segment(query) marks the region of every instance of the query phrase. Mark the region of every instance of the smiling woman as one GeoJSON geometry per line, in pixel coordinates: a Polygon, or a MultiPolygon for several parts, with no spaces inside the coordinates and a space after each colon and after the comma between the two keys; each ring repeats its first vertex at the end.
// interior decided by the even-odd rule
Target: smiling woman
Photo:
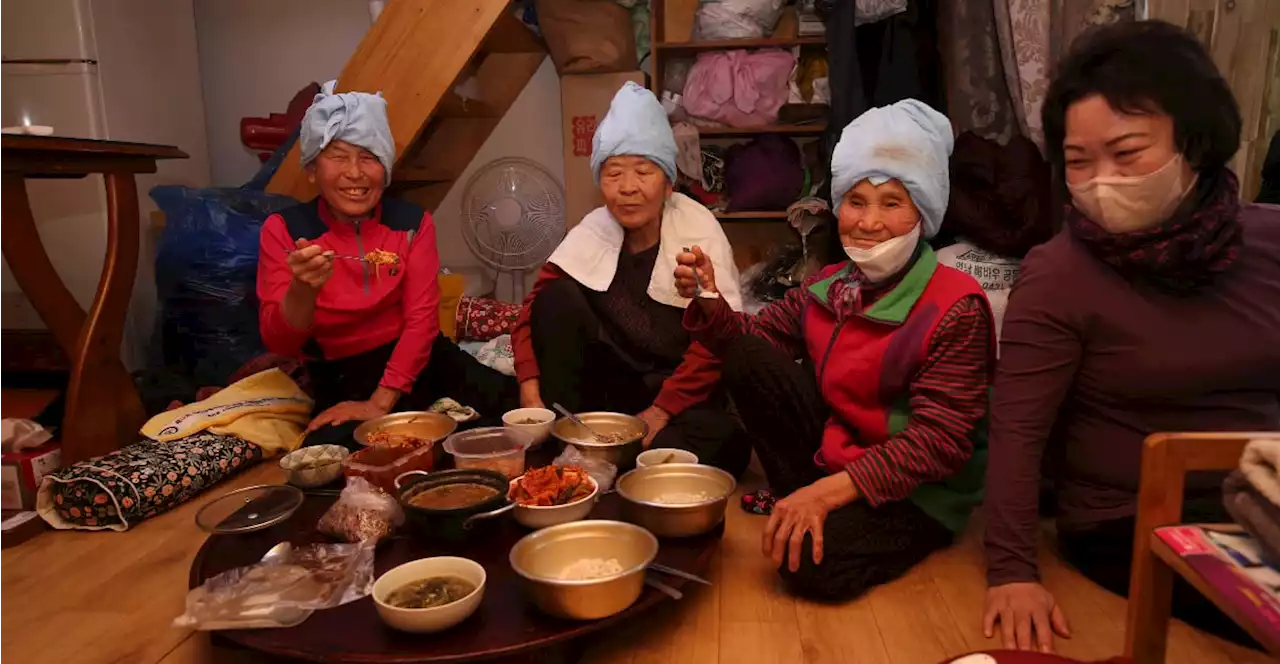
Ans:
{"type": "Polygon", "coordinates": [[[605,206],[593,211],[569,232],[542,270],[512,334],[522,405],[529,408],[557,402],[574,411],[597,410],[637,413],[650,430],[643,444],[690,450],[705,462],[739,474],[749,462],[749,447],[717,386],[718,366],[701,345],[691,343],[679,320],[687,301],[673,290],[669,277],[682,246],[702,245],[722,270],[732,275],[732,288],[726,294],[736,309],[741,307],[731,249],[717,220],[705,206],[674,192],[676,145],[665,113],[652,93],[630,82],[620,89],[594,135],[591,163],[605,206]]]}
{"type": "MultiPolygon", "coordinates": [[[[1005,314],[1000,362],[993,392],[986,542],[989,587],[983,613],[987,634],[1002,633],[1005,647],[1049,649],[1055,636],[1069,633],[1066,616],[1039,580],[1036,545],[1042,459],[1052,453],[1058,545],[1066,560],[1098,584],[1121,595],[1128,591],[1140,463],[1145,437],[1163,431],[1271,431],[1280,420],[1280,264],[1280,215],[1275,208],[1240,203],[1236,176],[1226,166],[1239,145],[1242,122],[1233,94],[1202,45],[1189,33],[1166,22],[1148,21],[1108,26],[1077,40],[1050,85],[1044,108],[1045,147],[1071,203],[1065,214],[1065,231],[1027,254],[1005,314]]],[[[1219,476],[1188,476],[1185,514],[1190,522],[1225,522],[1219,476]]],[[[1194,590],[1174,590],[1174,616],[1237,639],[1244,634],[1194,590]]]]}
{"type": "Polygon", "coordinates": [[[319,414],[310,422],[306,444],[353,444],[352,431],[358,423],[397,410],[422,410],[446,395],[493,418],[517,404],[515,382],[480,364],[439,332],[439,263],[432,220],[427,211],[406,202],[384,198],[395,153],[382,97],[358,92],[333,94],[332,82],[318,95],[303,120],[299,141],[307,177],[320,191],[316,199],[267,218],[262,230],[258,282],[261,334],[268,348],[281,355],[307,358],[319,414]],[[358,261],[334,261],[335,255],[364,257],[358,261]]]}

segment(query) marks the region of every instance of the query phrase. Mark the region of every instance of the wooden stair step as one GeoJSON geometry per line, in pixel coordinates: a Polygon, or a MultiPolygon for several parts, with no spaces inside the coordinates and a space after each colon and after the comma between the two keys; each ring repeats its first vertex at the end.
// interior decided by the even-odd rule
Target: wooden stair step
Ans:
{"type": "MultiPolygon", "coordinates": [[[[396,162],[404,157],[407,149],[415,143],[439,105],[454,88],[461,73],[479,52],[496,25],[502,31],[493,38],[511,49],[532,49],[538,42],[516,38],[511,22],[524,29],[510,13],[508,0],[399,0],[388,4],[361,42],[338,77],[337,90],[380,91],[387,100],[389,121],[396,146],[396,162]]],[[[306,200],[315,196],[315,187],[308,182],[300,165],[299,146],[295,145],[268,185],[268,191],[306,200]]],[[[493,53],[489,57],[505,55],[533,55],[526,53],[493,53]]]]}

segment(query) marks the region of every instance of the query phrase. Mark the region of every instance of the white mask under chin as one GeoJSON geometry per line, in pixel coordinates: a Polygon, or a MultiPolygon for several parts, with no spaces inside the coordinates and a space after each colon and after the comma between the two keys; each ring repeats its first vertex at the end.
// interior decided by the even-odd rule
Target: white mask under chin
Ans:
{"type": "Polygon", "coordinates": [[[844,249],[847,255],[859,268],[870,282],[875,283],[883,280],[895,274],[903,268],[911,258],[919,241],[922,224],[917,223],[915,227],[907,233],[890,239],[867,249],[845,245],[844,249]]]}

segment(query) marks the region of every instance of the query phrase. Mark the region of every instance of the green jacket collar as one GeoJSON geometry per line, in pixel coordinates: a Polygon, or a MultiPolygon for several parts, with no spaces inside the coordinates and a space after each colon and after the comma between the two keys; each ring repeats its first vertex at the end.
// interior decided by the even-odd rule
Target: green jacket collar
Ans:
{"type": "MultiPolygon", "coordinates": [[[[936,270],[938,263],[936,255],[928,244],[921,240],[921,252],[910,269],[894,287],[861,313],[865,317],[882,322],[898,325],[902,324],[922,294],[936,270]]],[[[833,284],[849,275],[854,264],[850,261],[841,268],[826,278],[811,284],[808,288],[809,294],[825,306],[830,307],[828,298],[830,289],[833,284]]]]}

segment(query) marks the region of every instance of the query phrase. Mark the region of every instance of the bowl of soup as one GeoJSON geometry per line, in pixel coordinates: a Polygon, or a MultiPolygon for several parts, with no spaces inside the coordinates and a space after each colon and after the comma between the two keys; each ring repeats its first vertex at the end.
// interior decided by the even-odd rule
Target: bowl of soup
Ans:
{"type": "Polygon", "coordinates": [[[397,630],[414,633],[430,633],[442,631],[458,624],[474,613],[482,601],[487,577],[484,569],[480,564],[465,558],[445,556],[420,559],[403,564],[388,571],[376,580],[372,593],[378,615],[388,625],[397,630]]]}
{"type": "Polygon", "coordinates": [[[429,473],[418,471],[406,473],[396,478],[397,497],[410,523],[419,532],[435,539],[458,541],[515,507],[515,503],[508,499],[509,480],[503,473],[485,469],[454,469],[429,473]]]}

